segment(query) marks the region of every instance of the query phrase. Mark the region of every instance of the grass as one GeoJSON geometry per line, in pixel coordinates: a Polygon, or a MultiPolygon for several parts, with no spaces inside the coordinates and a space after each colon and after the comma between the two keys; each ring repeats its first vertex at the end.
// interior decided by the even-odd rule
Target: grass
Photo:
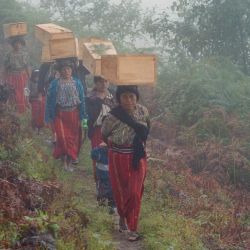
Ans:
{"type": "MultiPolygon", "coordinates": [[[[98,207],[95,196],[95,185],[92,170],[92,163],[89,156],[90,149],[90,145],[88,141],[85,142],[82,148],[80,156],[80,162],[73,173],[66,172],[62,167],[60,161],[52,159],[52,147],[48,142],[50,135],[50,131],[46,128],[39,136],[32,131],[28,126],[28,120],[25,116],[22,121],[22,137],[17,145],[14,153],[17,158],[17,165],[25,175],[41,181],[48,180],[52,180],[58,182],[61,187],[61,192],[57,198],[50,206],[47,212],[48,217],[45,224],[38,210],[34,220],[39,221],[44,226],[43,230],[48,229],[52,225],[56,225],[59,229],[54,231],[58,250],[81,250],[85,249],[94,250],[110,250],[115,249],[112,242],[112,233],[114,229],[114,222],[112,217],[108,213],[107,208],[98,207]]],[[[160,165],[157,169],[150,169],[154,166],[150,166],[145,189],[140,222],[139,229],[143,235],[144,240],[145,250],[180,250],[185,249],[200,250],[205,249],[202,244],[198,225],[191,220],[179,215],[171,198],[164,190],[165,186],[163,185],[157,190],[153,187],[155,183],[154,177],[161,179],[160,165]]],[[[14,241],[19,237],[18,227],[12,224],[5,233],[6,237],[3,239],[14,241]]],[[[180,176],[176,182],[183,182],[180,176]]],[[[169,176],[169,178],[178,178],[173,176],[169,176]]]]}
{"type": "MultiPolygon", "coordinates": [[[[44,225],[44,229],[49,230],[49,226],[56,225],[59,229],[56,234],[57,250],[63,250],[87,249],[94,250],[113,250],[112,242],[113,220],[109,214],[107,209],[98,207],[95,196],[95,185],[92,170],[92,163],[89,156],[90,146],[88,142],[85,143],[80,154],[80,162],[73,173],[66,172],[62,167],[60,161],[52,159],[52,147],[48,141],[50,134],[49,129],[43,129],[41,134],[37,135],[29,126],[29,114],[21,118],[21,124],[22,124],[20,136],[15,148],[10,157],[22,174],[24,176],[41,181],[52,180],[58,183],[61,188],[61,192],[57,198],[50,206],[47,211],[48,217],[45,221],[40,215],[42,211],[37,211],[32,221],[39,222],[44,225]]],[[[15,242],[20,236],[20,228],[14,223],[0,227],[0,240],[3,242],[15,242]]],[[[4,149],[1,151],[2,156],[6,158],[4,149]]]]}

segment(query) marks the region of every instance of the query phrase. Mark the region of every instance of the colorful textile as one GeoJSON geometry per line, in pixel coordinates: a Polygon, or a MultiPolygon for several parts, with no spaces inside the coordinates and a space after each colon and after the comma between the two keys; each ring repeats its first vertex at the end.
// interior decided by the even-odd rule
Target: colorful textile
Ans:
{"type": "MultiPolygon", "coordinates": [[[[112,141],[112,143],[119,145],[129,144],[133,144],[133,141],[136,133],[135,133],[134,129],[121,121],[113,115],[109,113],[107,117],[105,119],[102,125],[102,134],[105,139],[112,141]]],[[[136,108],[132,114],[130,114],[133,119],[137,122],[142,124],[143,125],[148,127],[149,125],[149,114],[147,109],[143,106],[137,103],[136,108]]]]}
{"type": "Polygon", "coordinates": [[[135,121],[119,104],[116,108],[112,109],[110,113],[122,122],[126,124],[130,127],[135,131],[135,135],[133,141],[133,166],[135,169],[139,167],[139,163],[140,159],[145,158],[146,154],[145,149],[145,144],[148,136],[149,130],[149,125],[145,126],[144,125],[140,123],[135,121]]]}
{"type": "Polygon", "coordinates": [[[117,207],[118,212],[121,217],[125,218],[128,226],[129,230],[136,231],[137,229],[142,197],[144,189],[144,182],[146,175],[147,164],[145,158],[140,160],[140,166],[137,171],[132,168],[132,163],[133,153],[121,153],[115,152],[110,148],[108,157],[109,163],[109,170],[114,199],[117,207]]]}
{"type": "Polygon", "coordinates": [[[35,128],[42,128],[44,125],[45,106],[45,97],[42,97],[42,100],[37,100],[39,99],[33,100],[32,99],[31,104],[32,122],[32,126],[35,128]]]}
{"type": "Polygon", "coordinates": [[[77,108],[72,111],[61,111],[59,110],[53,124],[54,124],[54,128],[56,133],[56,143],[53,155],[56,158],[58,158],[65,155],[70,156],[72,160],[76,160],[80,151],[82,134],[81,125],[79,117],[79,111],[77,108]]]}
{"type": "MultiPolygon", "coordinates": [[[[55,120],[56,116],[57,102],[56,104],[57,98],[57,93],[59,81],[59,79],[56,79],[51,82],[51,83],[48,90],[47,97],[45,113],[45,119],[46,123],[49,123],[55,120]]],[[[78,79],[74,79],[75,84],[79,95],[80,104],[78,105],[79,107],[79,114],[80,120],[85,119],[87,119],[87,115],[85,111],[85,95],[83,89],[83,87],[81,83],[78,79]]]]}
{"type": "Polygon", "coordinates": [[[28,55],[25,50],[21,50],[17,52],[16,51],[12,51],[8,53],[5,59],[4,63],[5,69],[6,71],[11,73],[12,72],[19,72],[25,70],[26,67],[27,69],[28,63],[28,55]]]}
{"type": "Polygon", "coordinates": [[[63,84],[60,80],[59,82],[57,92],[57,98],[56,102],[59,106],[64,107],[73,107],[79,105],[80,103],[79,95],[74,80],[71,80],[71,81],[64,83],[63,84]]]}
{"type": "Polygon", "coordinates": [[[101,126],[103,118],[103,117],[107,115],[111,108],[113,108],[115,104],[114,99],[112,94],[108,91],[106,97],[102,100],[98,95],[97,91],[94,88],[89,94],[86,99],[86,106],[88,117],[88,135],[89,139],[91,139],[95,130],[96,127],[101,126]]]}
{"type": "Polygon", "coordinates": [[[10,101],[14,106],[15,104],[18,113],[24,113],[26,110],[27,104],[28,104],[26,99],[24,95],[24,89],[28,81],[28,76],[26,72],[24,71],[20,71],[22,72],[11,73],[11,72],[7,74],[6,79],[5,79],[7,83],[8,84],[12,87],[14,91],[14,95],[11,96],[10,101]]]}

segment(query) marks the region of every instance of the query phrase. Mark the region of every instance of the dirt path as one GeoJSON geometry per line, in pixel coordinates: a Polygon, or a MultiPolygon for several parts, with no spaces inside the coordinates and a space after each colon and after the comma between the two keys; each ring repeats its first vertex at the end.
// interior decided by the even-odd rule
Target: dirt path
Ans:
{"type": "MultiPolygon", "coordinates": [[[[86,162],[86,159],[90,157],[88,155],[88,148],[84,148],[82,151],[86,154],[83,157],[81,154],[81,162],[79,165],[75,166],[75,170],[72,175],[68,177],[67,182],[73,184],[73,185],[77,185],[77,183],[85,183],[84,187],[83,185],[80,191],[76,186],[73,190],[77,190],[77,192],[80,192],[79,196],[81,196],[83,192],[86,200],[87,199],[92,202],[91,203],[95,204],[95,188],[94,181],[92,181],[92,168],[88,169],[84,164],[88,165],[92,163],[89,158],[86,162]]],[[[115,227],[112,235],[113,239],[113,243],[116,250],[144,250],[142,240],[134,242],[128,242],[126,233],[120,233],[118,230],[118,224],[119,218],[118,214],[114,214],[113,218],[115,222],[115,227]]],[[[52,148],[51,144],[49,147],[52,148]]],[[[47,144],[49,144],[48,141],[47,144]]]]}
{"type": "Polygon", "coordinates": [[[145,249],[143,247],[142,241],[130,242],[127,239],[126,235],[124,233],[120,233],[117,231],[113,233],[113,238],[114,244],[116,248],[116,250],[141,250],[145,249]]]}
{"type": "Polygon", "coordinates": [[[125,233],[120,233],[118,230],[118,225],[119,217],[118,215],[114,215],[115,225],[115,229],[113,233],[113,239],[114,245],[116,250],[144,250],[143,244],[141,240],[134,242],[129,242],[127,239],[127,234],[125,233]]]}

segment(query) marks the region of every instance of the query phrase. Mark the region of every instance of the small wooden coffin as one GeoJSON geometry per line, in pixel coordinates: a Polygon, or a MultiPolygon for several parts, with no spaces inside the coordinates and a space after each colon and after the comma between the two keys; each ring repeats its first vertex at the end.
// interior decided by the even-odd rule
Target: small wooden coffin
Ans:
{"type": "Polygon", "coordinates": [[[3,24],[4,39],[5,38],[7,38],[17,36],[25,35],[29,32],[28,31],[27,23],[23,22],[19,22],[17,23],[13,23],[3,24]]]}
{"type": "Polygon", "coordinates": [[[35,25],[35,35],[38,40],[39,40],[44,44],[48,43],[49,40],[65,39],[74,38],[74,35],[72,31],[68,29],[52,23],[47,23],[49,24],[41,24],[35,25]]]}
{"type": "Polygon", "coordinates": [[[104,55],[114,55],[118,54],[112,42],[95,38],[93,38],[87,42],[84,42],[81,46],[81,52],[82,56],[83,64],[93,75],[101,75],[101,56],[104,55]]]}
{"type": "Polygon", "coordinates": [[[101,74],[104,78],[117,85],[145,85],[154,86],[156,83],[157,74],[156,61],[156,55],[146,55],[103,55],[101,58],[101,74]]]}

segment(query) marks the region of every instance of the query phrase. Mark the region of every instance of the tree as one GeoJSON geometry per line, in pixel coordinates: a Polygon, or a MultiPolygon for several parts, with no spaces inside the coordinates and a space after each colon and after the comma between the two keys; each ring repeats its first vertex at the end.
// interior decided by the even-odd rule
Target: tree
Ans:
{"type": "MultiPolygon", "coordinates": [[[[0,1],[0,24],[1,26],[6,23],[17,22],[26,22],[32,26],[33,24],[42,22],[47,20],[47,22],[50,18],[47,12],[45,11],[38,10],[34,7],[26,3],[22,3],[18,2],[15,0],[9,0],[7,1],[0,1]]],[[[3,39],[3,34],[1,31],[0,38],[1,39],[3,39]]]]}
{"type": "MultiPolygon", "coordinates": [[[[249,73],[250,62],[249,57],[250,19],[250,0],[238,0],[236,5],[236,1],[232,0],[178,0],[172,5],[172,10],[176,12],[179,18],[177,21],[173,21],[171,26],[169,24],[171,20],[164,12],[157,19],[153,20],[153,23],[159,30],[156,35],[156,39],[160,40],[163,43],[167,43],[170,48],[175,49],[175,51],[184,51],[189,56],[196,60],[206,57],[215,56],[221,56],[230,58],[231,61],[241,66],[242,70],[246,73],[249,73]],[[169,33],[172,36],[169,38],[169,33]]],[[[148,32],[152,35],[154,35],[152,32],[148,32]]]]}
{"type": "Polygon", "coordinates": [[[115,41],[122,41],[126,40],[131,41],[137,37],[140,32],[141,11],[140,0],[122,0],[120,3],[116,4],[109,0],[78,0],[74,1],[70,0],[41,0],[40,3],[42,8],[46,9],[49,5],[49,10],[52,15],[54,20],[61,22],[76,32],[77,35],[95,35],[111,39],[115,41]]]}

